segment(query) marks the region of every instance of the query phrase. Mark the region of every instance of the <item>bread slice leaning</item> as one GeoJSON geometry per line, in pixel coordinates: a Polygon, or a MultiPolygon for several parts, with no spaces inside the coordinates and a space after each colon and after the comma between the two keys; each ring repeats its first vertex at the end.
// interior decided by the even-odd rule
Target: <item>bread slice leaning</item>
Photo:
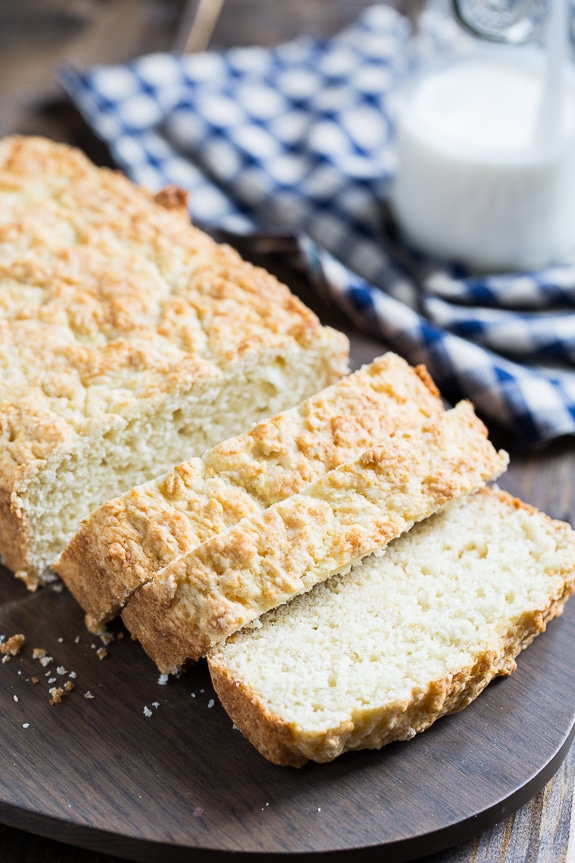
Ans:
{"type": "Polygon", "coordinates": [[[353,460],[378,439],[398,429],[414,426],[444,410],[436,388],[423,367],[414,369],[394,353],[389,353],[303,402],[299,406],[261,422],[243,434],[214,446],[201,457],[184,462],[159,478],[139,486],[103,505],[86,518],[54,567],[85,611],[87,627],[95,631],[117,614],[133,591],[174,559],[236,524],[242,518],[256,515],[269,506],[300,491],[303,487],[341,464],[353,460]]]}
{"type": "Polygon", "coordinates": [[[263,616],[259,621],[213,649],[207,657],[214,687],[234,723],[264,757],[279,765],[300,766],[309,760],[326,763],[347,750],[380,747],[394,740],[408,740],[442,716],[460,710],[474,700],[494,676],[512,673],[517,655],[558,615],[575,588],[575,534],[567,524],[554,521],[501,491],[489,489],[453,503],[391,543],[383,555],[367,558],[345,576],[337,576],[263,616]]]}
{"type": "Polygon", "coordinates": [[[467,401],[427,422],[422,426],[390,435],[356,459],[333,470],[290,497],[267,508],[262,514],[246,519],[172,562],[130,596],[122,613],[125,624],[163,673],[176,673],[186,662],[199,659],[213,646],[255,618],[337,572],[343,571],[366,555],[387,545],[391,540],[456,497],[476,490],[505,470],[507,454],[497,453],[487,438],[486,430],[467,401]]]}
{"type": "Polygon", "coordinates": [[[243,261],[231,248],[219,245],[190,223],[183,193],[152,195],[115,172],[94,167],[78,150],[40,138],[13,137],[0,141],[0,555],[3,563],[33,586],[54,576],[51,565],[86,516],[94,507],[261,420],[298,403],[347,372],[348,342],[344,335],[321,325],[316,316],[271,275],[243,261]]]}

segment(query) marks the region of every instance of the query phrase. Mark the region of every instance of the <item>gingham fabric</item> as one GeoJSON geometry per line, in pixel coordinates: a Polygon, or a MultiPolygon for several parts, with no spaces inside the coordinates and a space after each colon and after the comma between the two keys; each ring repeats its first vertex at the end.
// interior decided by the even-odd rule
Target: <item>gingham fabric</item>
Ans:
{"type": "Polygon", "coordinates": [[[413,363],[425,363],[444,394],[451,399],[470,397],[486,420],[495,420],[513,432],[519,445],[537,445],[575,431],[575,259],[543,272],[477,277],[423,258],[404,248],[389,229],[385,203],[394,169],[394,114],[398,88],[407,71],[408,21],[386,6],[372,6],[347,30],[324,42],[304,37],[272,49],[252,48],[185,56],[156,53],[122,66],[62,71],[61,81],[96,133],[107,142],[117,163],[133,180],[155,190],[173,182],[191,191],[191,213],[195,222],[240,233],[264,231],[293,234],[294,246],[310,265],[314,278],[356,322],[413,363]]]}

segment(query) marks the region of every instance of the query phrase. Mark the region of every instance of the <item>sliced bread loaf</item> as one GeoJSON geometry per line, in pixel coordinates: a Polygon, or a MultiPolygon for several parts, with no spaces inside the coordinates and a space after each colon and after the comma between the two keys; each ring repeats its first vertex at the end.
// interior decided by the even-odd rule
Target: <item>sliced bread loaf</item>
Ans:
{"type": "Polygon", "coordinates": [[[487,439],[486,430],[466,401],[416,428],[391,435],[356,459],[329,472],[298,493],[269,507],[262,514],[247,518],[170,563],[130,596],[122,613],[125,624],[164,673],[176,673],[188,660],[197,660],[214,645],[270,609],[307,590],[336,572],[345,570],[366,555],[388,544],[391,540],[456,497],[476,490],[505,470],[507,454],[497,453],[487,439]]]}
{"type": "Polygon", "coordinates": [[[180,464],[162,477],[137,487],[97,509],[84,522],[54,567],[86,612],[87,627],[95,631],[116,614],[132,592],[175,558],[237,523],[242,518],[256,515],[271,505],[300,491],[303,487],[343,463],[354,460],[375,441],[396,430],[414,426],[443,410],[442,402],[424,368],[414,369],[391,352],[305,401],[301,405],[262,422],[240,436],[218,444],[202,456],[180,464]]]}
{"type": "Polygon", "coordinates": [[[346,371],[347,339],[320,324],[315,315],[272,276],[242,261],[232,249],[217,244],[189,223],[183,194],[153,196],[113,171],[95,168],[79,151],[43,139],[16,137],[0,141],[0,553],[4,563],[33,585],[50,575],[50,565],[79,526],[80,520],[99,504],[252,425],[256,421],[291,406],[338,379],[346,371]]]}
{"type": "Polygon", "coordinates": [[[575,534],[568,525],[553,520],[500,491],[489,489],[453,503],[390,544],[384,554],[367,558],[344,577],[339,575],[263,616],[259,621],[213,649],[208,658],[214,687],[234,723],[266,758],[277,764],[299,766],[310,760],[328,762],[346,750],[380,747],[391,741],[409,739],[442,716],[467,706],[495,676],[508,674],[515,669],[515,658],[562,608],[575,588],[575,534]]]}

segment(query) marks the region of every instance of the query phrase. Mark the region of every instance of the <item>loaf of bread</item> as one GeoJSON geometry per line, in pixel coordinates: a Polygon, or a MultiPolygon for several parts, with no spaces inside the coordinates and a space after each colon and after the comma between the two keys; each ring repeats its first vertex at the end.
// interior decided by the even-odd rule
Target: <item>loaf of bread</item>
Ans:
{"type": "Polygon", "coordinates": [[[335,468],[294,495],[267,508],[262,514],[243,519],[235,526],[175,559],[129,597],[122,614],[125,624],[163,673],[177,673],[186,662],[198,660],[214,645],[257,617],[337,572],[348,570],[351,565],[370,553],[387,545],[391,540],[456,497],[476,490],[505,470],[508,456],[495,451],[468,401],[415,428],[390,435],[356,459],[335,468]]]}
{"type": "Polygon", "coordinates": [[[175,558],[236,524],[241,518],[253,516],[292,494],[341,464],[353,460],[377,440],[398,429],[413,427],[443,410],[442,402],[424,368],[414,369],[391,352],[305,401],[299,406],[261,422],[244,434],[220,443],[199,458],[188,460],[159,478],[139,486],[101,506],[88,517],[54,566],[85,611],[87,626],[95,632],[118,612],[132,592],[175,558]]]}
{"type": "Polygon", "coordinates": [[[232,249],[217,244],[189,223],[184,196],[175,191],[154,197],[115,172],[96,168],[78,151],[43,139],[16,137],[0,141],[0,554],[4,563],[33,586],[50,575],[50,566],[87,514],[96,506],[261,420],[297,403],[342,376],[347,369],[347,338],[320,324],[315,315],[270,275],[242,261],[232,249]]]}
{"type": "Polygon", "coordinates": [[[214,687],[234,723],[265,757],[276,764],[299,766],[310,760],[327,762],[348,750],[380,747],[392,741],[409,739],[442,716],[467,706],[496,675],[507,675],[516,668],[515,658],[560,612],[575,588],[575,534],[568,525],[553,520],[500,491],[489,489],[453,503],[391,543],[383,555],[367,558],[344,577],[337,576],[263,616],[258,622],[212,650],[208,659],[214,687]]]}

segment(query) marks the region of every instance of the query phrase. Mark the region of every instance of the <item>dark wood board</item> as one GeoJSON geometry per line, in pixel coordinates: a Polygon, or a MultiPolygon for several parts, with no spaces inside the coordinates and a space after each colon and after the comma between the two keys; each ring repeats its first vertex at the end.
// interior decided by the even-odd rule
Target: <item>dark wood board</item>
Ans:
{"type": "Polygon", "coordinates": [[[575,603],[520,658],[517,673],[492,684],[465,712],[444,719],[411,742],[390,745],[379,752],[350,753],[327,765],[309,765],[297,771],[268,764],[236,731],[215,698],[204,664],[162,687],[156,671],[136,643],[127,638],[110,643],[105,659],[97,657],[100,642],[84,630],[80,611],[67,591],[49,588],[30,595],[6,573],[0,621],[0,632],[8,636],[21,631],[27,639],[23,652],[1,668],[0,820],[9,825],[74,844],[140,861],[170,861],[217,861],[266,855],[265,860],[289,859],[371,859],[408,860],[463,840],[509,814],[540,789],[558,766],[568,746],[575,715],[575,670],[571,661],[575,639],[575,603]],[[57,667],[77,672],[76,687],[59,704],[49,705],[47,672],[60,681],[71,678],[57,667]],[[45,668],[32,656],[34,647],[45,648],[54,660],[45,668]]]}

